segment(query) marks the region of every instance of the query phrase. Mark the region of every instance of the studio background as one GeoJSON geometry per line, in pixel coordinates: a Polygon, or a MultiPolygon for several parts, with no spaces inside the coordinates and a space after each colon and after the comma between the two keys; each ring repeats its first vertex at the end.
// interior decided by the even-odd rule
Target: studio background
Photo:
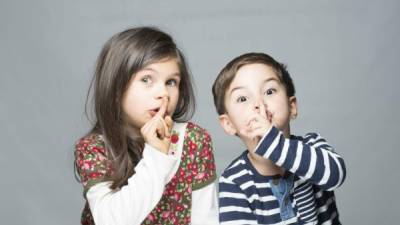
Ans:
{"type": "Polygon", "coordinates": [[[172,35],[184,53],[195,81],[198,108],[193,120],[208,129],[212,136],[218,173],[245,149],[238,139],[226,136],[219,126],[212,99],[211,86],[217,74],[230,59],[247,52],[266,52],[287,65],[296,86],[299,106],[299,116],[292,125],[292,133],[302,135],[308,132],[318,132],[328,140],[344,158],[347,166],[347,180],[336,192],[338,207],[343,224],[396,224],[399,211],[398,138],[400,121],[398,64],[400,56],[399,33],[400,1],[329,1],[325,0],[281,1],[264,0],[260,1],[98,1],[53,1],[49,0],[21,1],[1,0],[0,5],[0,138],[1,142],[0,173],[0,212],[1,224],[58,225],[78,224],[83,206],[82,187],[74,178],[73,163],[73,143],[90,128],[84,113],[85,98],[96,60],[102,46],[112,35],[129,27],[147,25],[156,26],[172,35]]]}

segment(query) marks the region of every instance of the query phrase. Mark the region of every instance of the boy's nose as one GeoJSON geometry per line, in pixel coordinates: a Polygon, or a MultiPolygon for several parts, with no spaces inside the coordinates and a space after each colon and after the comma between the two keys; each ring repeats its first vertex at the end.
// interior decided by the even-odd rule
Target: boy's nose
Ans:
{"type": "Polygon", "coordinates": [[[260,103],[258,102],[256,102],[254,106],[254,108],[255,112],[259,113],[260,111],[260,103]]]}
{"type": "Polygon", "coordinates": [[[265,107],[261,107],[266,105],[265,104],[262,98],[260,99],[254,103],[254,110],[258,113],[260,113],[260,109],[265,107]]]}

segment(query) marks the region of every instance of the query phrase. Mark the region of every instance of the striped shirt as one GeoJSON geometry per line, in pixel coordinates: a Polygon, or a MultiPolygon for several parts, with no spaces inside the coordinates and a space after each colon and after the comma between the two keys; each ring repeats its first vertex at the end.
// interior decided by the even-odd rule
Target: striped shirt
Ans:
{"type": "Polygon", "coordinates": [[[286,138],[277,128],[272,127],[270,131],[263,137],[256,148],[255,153],[274,162],[278,166],[283,167],[286,171],[286,175],[264,176],[259,174],[249,161],[246,151],[233,161],[222,174],[219,181],[219,211],[221,224],[340,224],[338,212],[336,207],[335,198],[333,190],[340,186],[345,179],[346,173],[344,161],[320,135],[311,133],[303,137],[293,136],[286,138]],[[277,195],[274,187],[277,181],[290,184],[285,199],[277,195]],[[280,209],[290,209],[284,212],[280,209]]]}

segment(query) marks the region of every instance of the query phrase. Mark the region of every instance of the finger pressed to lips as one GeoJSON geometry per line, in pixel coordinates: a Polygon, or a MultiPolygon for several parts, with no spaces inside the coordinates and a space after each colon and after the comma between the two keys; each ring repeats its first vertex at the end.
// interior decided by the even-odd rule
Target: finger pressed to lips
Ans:
{"type": "Polygon", "coordinates": [[[167,115],[168,115],[169,111],[168,113],[168,97],[167,99],[166,97],[162,99],[161,106],[156,108],[154,108],[150,110],[149,109],[149,114],[153,117],[158,114],[160,116],[163,118],[167,115]]]}

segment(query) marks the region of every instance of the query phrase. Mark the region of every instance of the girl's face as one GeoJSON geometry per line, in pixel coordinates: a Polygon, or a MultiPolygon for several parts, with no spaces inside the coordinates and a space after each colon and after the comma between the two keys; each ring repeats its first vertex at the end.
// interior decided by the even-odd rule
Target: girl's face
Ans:
{"type": "Polygon", "coordinates": [[[179,96],[180,70],[176,59],[172,58],[153,63],[134,74],[122,99],[122,109],[129,124],[138,129],[139,129],[148,121],[153,117],[160,108],[164,97],[167,97],[168,103],[166,115],[172,116],[178,103],[179,96]]]}

